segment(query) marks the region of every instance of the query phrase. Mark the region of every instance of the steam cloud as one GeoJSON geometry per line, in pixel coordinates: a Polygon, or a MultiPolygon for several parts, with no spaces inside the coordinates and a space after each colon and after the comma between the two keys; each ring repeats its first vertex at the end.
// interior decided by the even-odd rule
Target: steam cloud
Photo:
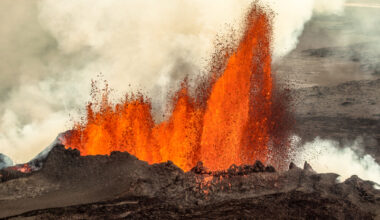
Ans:
{"type": "MultiPolygon", "coordinates": [[[[132,0],[128,1],[116,0],[67,0],[63,1],[47,0],[1,0],[0,5],[0,121],[0,152],[10,156],[16,163],[25,162],[31,159],[54,139],[58,133],[70,128],[70,117],[78,117],[83,106],[89,98],[90,81],[100,73],[117,92],[116,96],[140,88],[151,97],[155,110],[160,111],[170,88],[175,87],[186,74],[194,75],[201,74],[213,49],[216,36],[228,33],[230,25],[238,30],[240,22],[251,1],[243,0],[179,0],[132,0]]],[[[314,13],[338,13],[342,11],[344,1],[340,0],[287,0],[268,0],[263,2],[275,12],[274,29],[274,55],[277,60],[296,46],[298,37],[302,32],[304,25],[314,13]]]]}
{"type": "MultiPolygon", "coordinates": [[[[336,173],[340,175],[340,180],[343,181],[353,175],[358,175],[361,179],[370,180],[380,184],[380,166],[371,155],[364,154],[359,150],[364,148],[361,145],[361,139],[359,138],[352,143],[342,147],[337,141],[321,139],[317,137],[314,141],[306,143],[302,147],[298,148],[296,153],[292,157],[296,165],[302,167],[304,161],[307,161],[315,171],[323,173],[336,173]]],[[[299,139],[296,136],[295,139],[299,139]]]]}

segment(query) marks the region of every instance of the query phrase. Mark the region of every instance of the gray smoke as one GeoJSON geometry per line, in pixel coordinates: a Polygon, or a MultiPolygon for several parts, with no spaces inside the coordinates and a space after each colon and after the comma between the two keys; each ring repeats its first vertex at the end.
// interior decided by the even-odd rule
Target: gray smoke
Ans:
{"type": "Polygon", "coordinates": [[[6,167],[12,166],[13,165],[13,161],[7,156],[3,154],[0,153],[0,169],[2,169],[6,167]]]}
{"type": "MultiPolygon", "coordinates": [[[[291,158],[299,167],[306,161],[311,164],[314,170],[320,173],[336,173],[340,175],[340,180],[343,181],[353,175],[358,175],[361,179],[370,180],[380,184],[380,166],[371,155],[359,151],[364,148],[360,138],[351,143],[341,146],[337,141],[322,139],[318,137],[311,142],[307,142],[302,146],[294,147],[298,151],[292,153],[291,158]]],[[[301,140],[297,137],[293,137],[295,141],[294,144],[301,140]]]]}

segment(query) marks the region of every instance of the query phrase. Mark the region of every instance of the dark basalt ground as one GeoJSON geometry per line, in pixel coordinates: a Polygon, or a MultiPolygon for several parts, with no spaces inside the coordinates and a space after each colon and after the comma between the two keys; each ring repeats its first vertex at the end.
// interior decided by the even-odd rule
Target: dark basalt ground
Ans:
{"type": "Polygon", "coordinates": [[[59,208],[54,208],[28,212],[10,219],[31,217],[42,219],[104,219],[110,218],[115,219],[121,218],[132,219],[200,219],[234,219],[239,218],[250,219],[254,218],[259,219],[342,219],[373,219],[374,215],[359,209],[350,202],[329,198],[322,198],[320,194],[316,193],[306,193],[294,191],[289,193],[283,193],[275,194],[253,198],[230,200],[202,206],[186,207],[179,205],[167,203],[161,200],[143,197],[128,198],[105,202],[59,208]]]}
{"type": "Polygon", "coordinates": [[[373,182],[365,181],[353,176],[342,183],[337,183],[337,174],[316,174],[306,162],[303,169],[291,164],[289,170],[284,172],[276,172],[273,167],[267,167],[259,162],[243,166],[232,166],[227,171],[211,172],[200,163],[189,172],[185,173],[171,162],[149,165],[127,153],[114,152],[109,156],[80,156],[77,150],[67,150],[61,145],[56,145],[47,157],[41,169],[25,176],[5,179],[0,184],[0,218],[17,219],[27,218],[38,219],[61,219],[150,218],[173,219],[196,218],[219,218],[223,219],[238,218],[282,218],[302,219],[306,218],[333,219],[373,219],[380,216],[380,190],[376,190],[373,182]]]}

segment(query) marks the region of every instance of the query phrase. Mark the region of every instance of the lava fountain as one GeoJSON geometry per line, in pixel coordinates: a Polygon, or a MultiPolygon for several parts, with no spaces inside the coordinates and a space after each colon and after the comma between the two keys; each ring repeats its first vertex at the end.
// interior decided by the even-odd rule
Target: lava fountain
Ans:
{"type": "MultiPolygon", "coordinates": [[[[170,118],[160,123],[155,123],[152,115],[150,102],[140,94],[126,96],[124,100],[117,104],[112,104],[109,100],[109,92],[108,87],[102,91],[102,99],[91,103],[87,107],[87,116],[85,120],[75,124],[74,128],[63,138],[62,143],[68,148],[78,149],[82,155],[109,154],[113,151],[126,151],[140,159],[152,163],[164,162],[170,160],[185,171],[190,170],[199,161],[203,161],[204,165],[212,170],[226,169],[233,164],[239,165],[252,163],[256,160],[267,161],[271,155],[274,148],[282,148],[286,150],[287,136],[283,125],[286,109],[282,103],[284,99],[276,97],[271,67],[271,53],[270,49],[271,31],[271,20],[265,10],[258,6],[254,5],[246,16],[243,36],[235,50],[227,58],[222,72],[212,72],[209,77],[207,88],[195,97],[190,95],[188,84],[185,80],[173,100],[173,106],[170,118]]],[[[100,92],[94,88],[93,93],[100,92]]]]}

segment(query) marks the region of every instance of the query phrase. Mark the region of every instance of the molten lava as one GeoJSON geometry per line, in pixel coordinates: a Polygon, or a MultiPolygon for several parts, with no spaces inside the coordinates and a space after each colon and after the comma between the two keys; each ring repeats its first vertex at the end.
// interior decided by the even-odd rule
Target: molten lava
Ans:
{"type": "Polygon", "coordinates": [[[150,103],[141,95],[127,96],[123,102],[115,105],[111,104],[108,99],[108,89],[104,91],[103,98],[98,104],[99,108],[95,110],[94,103],[88,105],[86,122],[77,123],[70,133],[65,136],[63,143],[66,147],[77,149],[84,155],[109,154],[113,151],[126,151],[134,155],[138,158],[153,163],[163,162],[170,160],[185,171],[190,170],[199,161],[203,161],[204,165],[212,170],[226,169],[232,164],[247,164],[252,163],[256,160],[266,161],[270,153],[269,149],[271,145],[277,144],[287,137],[278,133],[278,129],[281,125],[284,110],[274,96],[273,80],[271,70],[271,56],[270,47],[271,31],[270,20],[265,11],[258,6],[254,6],[246,18],[246,25],[243,36],[237,48],[226,61],[223,73],[213,73],[207,91],[195,98],[190,96],[188,85],[184,82],[174,98],[173,107],[170,117],[165,121],[155,125],[152,115],[150,103]],[[197,100],[207,100],[202,104],[197,100]]]}

